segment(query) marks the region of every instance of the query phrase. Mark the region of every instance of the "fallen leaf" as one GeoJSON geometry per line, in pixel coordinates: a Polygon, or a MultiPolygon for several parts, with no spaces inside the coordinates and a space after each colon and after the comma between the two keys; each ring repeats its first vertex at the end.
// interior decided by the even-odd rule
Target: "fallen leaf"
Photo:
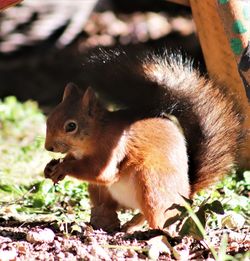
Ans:
{"type": "Polygon", "coordinates": [[[232,211],[228,211],[221,219],[221,225],[222,227],[226,227],[230,229],[242,228],[245,222],[245,218],[241,215],[232,211]]]}

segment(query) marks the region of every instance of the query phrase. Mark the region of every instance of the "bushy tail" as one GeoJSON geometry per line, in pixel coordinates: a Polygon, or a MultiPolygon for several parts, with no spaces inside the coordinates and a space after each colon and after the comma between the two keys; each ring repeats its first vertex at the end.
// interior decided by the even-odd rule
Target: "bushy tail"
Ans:
{"type": "Polygon", "coordinates": [[[124,107],[139,109],[145,111],[145,117],[161,117],[165,113],[175,115],[178,119],[183,129],[187,142],[190,164],[189,175],[193,193],[210,185],[230,171],[236,160],[241,136],[241,119],[237,103],[233,98],[229,91],[219,85],[200,76],[192,67],[191,63],[187,60],[183,59],[180,55],[156,55],[151,53],[146,55],[139,56],[119,50],[99,51],[87,57],[84,64],[85,68],[86,76],[89,80],[89,84],[100,93],[106,99],[124,107]]]}

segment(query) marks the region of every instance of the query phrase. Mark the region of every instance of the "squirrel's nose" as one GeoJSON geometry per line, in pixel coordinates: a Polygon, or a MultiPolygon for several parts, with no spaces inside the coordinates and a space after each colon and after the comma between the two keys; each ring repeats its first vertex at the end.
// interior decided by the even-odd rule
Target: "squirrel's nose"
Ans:
{"type": "Polygon", "coordinates": [[[54,146],[53,146],[49,144],[46,144],[45,142],[45,149],[52,152],[54,151],[54,146]]]}
{"type": "Polygon", "coordinates": [[[53,152],[54,151],[54,147],[50,146],[51,147],[47,147],[46,150],[53,152]]]}

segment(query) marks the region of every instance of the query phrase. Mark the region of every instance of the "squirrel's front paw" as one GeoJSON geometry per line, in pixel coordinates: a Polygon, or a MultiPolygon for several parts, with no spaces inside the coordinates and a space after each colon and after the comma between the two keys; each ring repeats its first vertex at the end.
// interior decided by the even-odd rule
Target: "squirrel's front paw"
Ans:
{"type": "Polygon", "coordinates": [[[60,163],[60,160],[58,160],[54,159],[50,161],[46,166],[44,170],[44,174],[45,178],[49,178],[51,177],[51,173],[52,173],[56,166],[57,165],[60,163]]]}
{"type": "Polygon", "coordinates": [[[57,160],[53,159],[47,164],[44,170],[44,174],[45,178],[51,178],[54,183],[58,183],[61,180],[66,176],[66,174],[62,167],[59,159],[57,160]]]}

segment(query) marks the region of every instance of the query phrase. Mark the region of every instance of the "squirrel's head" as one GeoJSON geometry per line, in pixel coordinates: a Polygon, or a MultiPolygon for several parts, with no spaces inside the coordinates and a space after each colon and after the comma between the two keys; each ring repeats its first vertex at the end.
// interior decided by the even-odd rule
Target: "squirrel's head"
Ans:
{"type": "Polygon", "coordinates": [[[70,83],[65,88],[62,102],[56,107],[48,117],[47,122],[47,127],[45,148],[50,151],[70,154],[79,159],[85,153],[90,153],[93,143],[98,135],[97,132],[101,130],[101,119],[106,110],[99,102],[94,92],[90,87],[84,92],[74,84],[70,83]]]}

